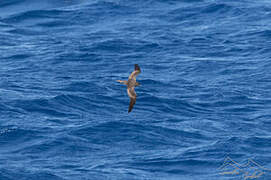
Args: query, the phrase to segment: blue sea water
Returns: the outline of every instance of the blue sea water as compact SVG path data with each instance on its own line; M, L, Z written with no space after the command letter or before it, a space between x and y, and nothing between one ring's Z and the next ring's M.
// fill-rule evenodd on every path
M41 1L27 0L0 1L0 163L0 180L43 180L130 179L201 180L224 179L246 179L245 173L227 174L220 168L228 157L238 163L244 163L250 159L260 164L264 173L256 179L271 179L271 4L269 0L232 0L223 1L215 0L95 0L91 1L81 0L47 0ZM135 63L140 65L142 72L137 78L142 86L136 87L137 101L132 112L128 114L129 99L125 87L117 83L117 79L126 79L133 70Z

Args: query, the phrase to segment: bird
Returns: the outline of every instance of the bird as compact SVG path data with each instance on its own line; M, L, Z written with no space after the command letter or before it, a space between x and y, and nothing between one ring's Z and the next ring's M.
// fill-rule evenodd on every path
M136 79L137 75L141 73L141 72L140 68L138 64L135 64L134 66L134 70L130 75L127 81L125 80L118 80L116 81L127 86L127 93L130 98L130 100L128 112L129 114L132 111L133 107L136 102L136 98L137 96L135 92L135 87L140 85L140 83L136 81Z

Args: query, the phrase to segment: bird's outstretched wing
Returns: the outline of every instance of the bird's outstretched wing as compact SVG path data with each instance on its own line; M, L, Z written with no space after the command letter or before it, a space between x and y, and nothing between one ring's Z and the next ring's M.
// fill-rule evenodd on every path
M136 101L136 94L134 88L135 87L129 87L131 88L127 88L127 92L129 97L130 97L130 102L129 106L128 113L131 112L134 105Z
M136 77L141 71L139 66L137 65L139 64L135 64L135 70L130 74L129 79L136 79Z

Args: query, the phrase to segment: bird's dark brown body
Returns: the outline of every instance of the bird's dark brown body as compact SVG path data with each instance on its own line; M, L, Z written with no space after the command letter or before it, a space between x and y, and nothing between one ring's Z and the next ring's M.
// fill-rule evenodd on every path
M127 93L130 98L130 102L129 106L128 113L131 112L134 105L136 101L136 94L134 88L140 84L136 81L136 77L141 71L138 65L136 63L135 65L135 69L131 74L128 79L128 81L123 80L119 80L117 81L121 83L122 84L128 85L127 86Z

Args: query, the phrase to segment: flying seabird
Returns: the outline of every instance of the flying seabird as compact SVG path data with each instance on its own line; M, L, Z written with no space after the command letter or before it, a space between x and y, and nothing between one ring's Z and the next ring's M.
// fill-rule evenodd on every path
M128 113L131 112L134 105L136 101L136 95L135 90L134 88L139 85L140 85L136 80L136 76L141 72L140 68L137 63L136 65L135 63L135 69L130 75L128 79L128 81L124 80L116 80L122 84L125 84L127 87L127 91L128 95L130 98L130 102L129 106Z

